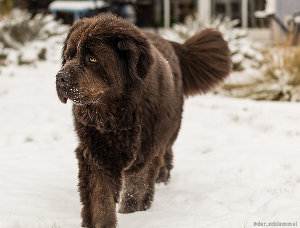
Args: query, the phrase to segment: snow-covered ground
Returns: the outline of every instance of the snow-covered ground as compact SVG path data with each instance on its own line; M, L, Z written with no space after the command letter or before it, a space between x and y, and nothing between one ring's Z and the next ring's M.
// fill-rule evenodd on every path
M186 103L182 129L175 147L175 167L172 174L172 181L167 185L157 185L155 200L150 210L127 215L118 214L119 228L208 228L254 228L253 222L296 222L300 223L300 103L282 103L258 102L207 95L190 99ZM58 62L60 45L54 45L50 60L33 66L24 66L18 67L14 65L7 67L0 72L0 224L0 228L73 228L80 227L80 204L77 189L77 163L75 157L76 138L73 130L70 104L64 105L59 102L55 90L55 75L60 66Z

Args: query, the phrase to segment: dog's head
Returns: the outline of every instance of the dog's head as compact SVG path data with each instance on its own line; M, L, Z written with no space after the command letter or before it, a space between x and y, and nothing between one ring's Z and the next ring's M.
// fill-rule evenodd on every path
M56 87L58 96L63 103L66 103L68 99L72 100L75 104L80 105L98 103L106 97L119 97L141 84L146 76L149 69L152 63L152 59L150 44L143 34L133 25L121 19L109 14L105 14L97 17L82 20L73 25L66 39L63 50L63 58L62 67L56 77Z

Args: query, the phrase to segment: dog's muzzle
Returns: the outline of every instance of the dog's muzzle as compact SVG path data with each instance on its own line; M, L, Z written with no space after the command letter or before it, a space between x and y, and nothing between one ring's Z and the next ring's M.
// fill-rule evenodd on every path
M62 103L66 103L68 99L68 92L70 85L70 74L66 72L60 70L56 76L56 86L57 94L59 98Z

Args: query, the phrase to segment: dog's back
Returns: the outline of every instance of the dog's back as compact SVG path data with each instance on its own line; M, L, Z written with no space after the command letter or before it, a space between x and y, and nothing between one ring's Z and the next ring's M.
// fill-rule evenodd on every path
M147 33L147 37L151 40L152 44L159 50L169 63L172 69L173 74L175 78L182 78L184 95L189 96L207 92L217 84L223 81L225 77L229 74L231 67L230 53L227 42L223 38L221 33L212 29L206 29L190 38L183 44L166 40L157 35L153 34Z
M166 157L160 159L165 161L165 168L167 175L163 175L161 170L158 181L165 182L169 176L169 172L172 167L172 146L177 137L181 122L183 108L184 96L190 96L207 92L217 84L223 81L225 77L229 74L231 67L230 53L227 42L223 38L220 32L210 29L206 29L190 38L183 44L176 43L165 39L156 34L150 33L145 33L153 48L154 62L153 67L145 81L144 105L143 110L150 110L144 113L143 119L146 127L142 138L143 145L149 145L149 138L153 139L150 143L165 151L160 154ZM150 156L144 152L144 157ZM169 68L169 72L165 71Z
M154 154L149 153L149 148L153 146L158 149L157 156L165 156L160 158L164 164L159 176L158 182L166 182L169 176L169 172L172 167L172 146L177 137L181 123L183 107L184 97L198 94L206 92L224 79L230 73L230 55L227 43L223 38L221 34L215 30L207 29L189 39L183 44L169 41L155 34L149 33L145 33L152 47L152 54L154 57L154 62L145 80L145 84L142 104L144 128L142 130L142 148L141 153L145 159ZM168 175L163 175L164 171Z

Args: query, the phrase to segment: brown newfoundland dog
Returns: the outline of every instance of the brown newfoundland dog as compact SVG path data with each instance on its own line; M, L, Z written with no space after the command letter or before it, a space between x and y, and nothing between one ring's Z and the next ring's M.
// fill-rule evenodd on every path
M79 187L82 205L82 226L92 228L111 228L116 227L116 203L119 203L119 213L128 213L149 209L153 200L155 183L162 182L167 183L170 177L173 153L172 146L177 136L181 124L184 96L188 96L206 92L228 75L231 67L228 47L221 34L215 30L207 29L189 39L183 44L168 41L156 35L145 33L133 25L124 20L107 14L92 18L80 20L71 28L64 44L62 68L57 75L56 82L58 96L64 104L69 98L73 103L73 111L75 127L79 139L79 143L76 153L79 163Z

